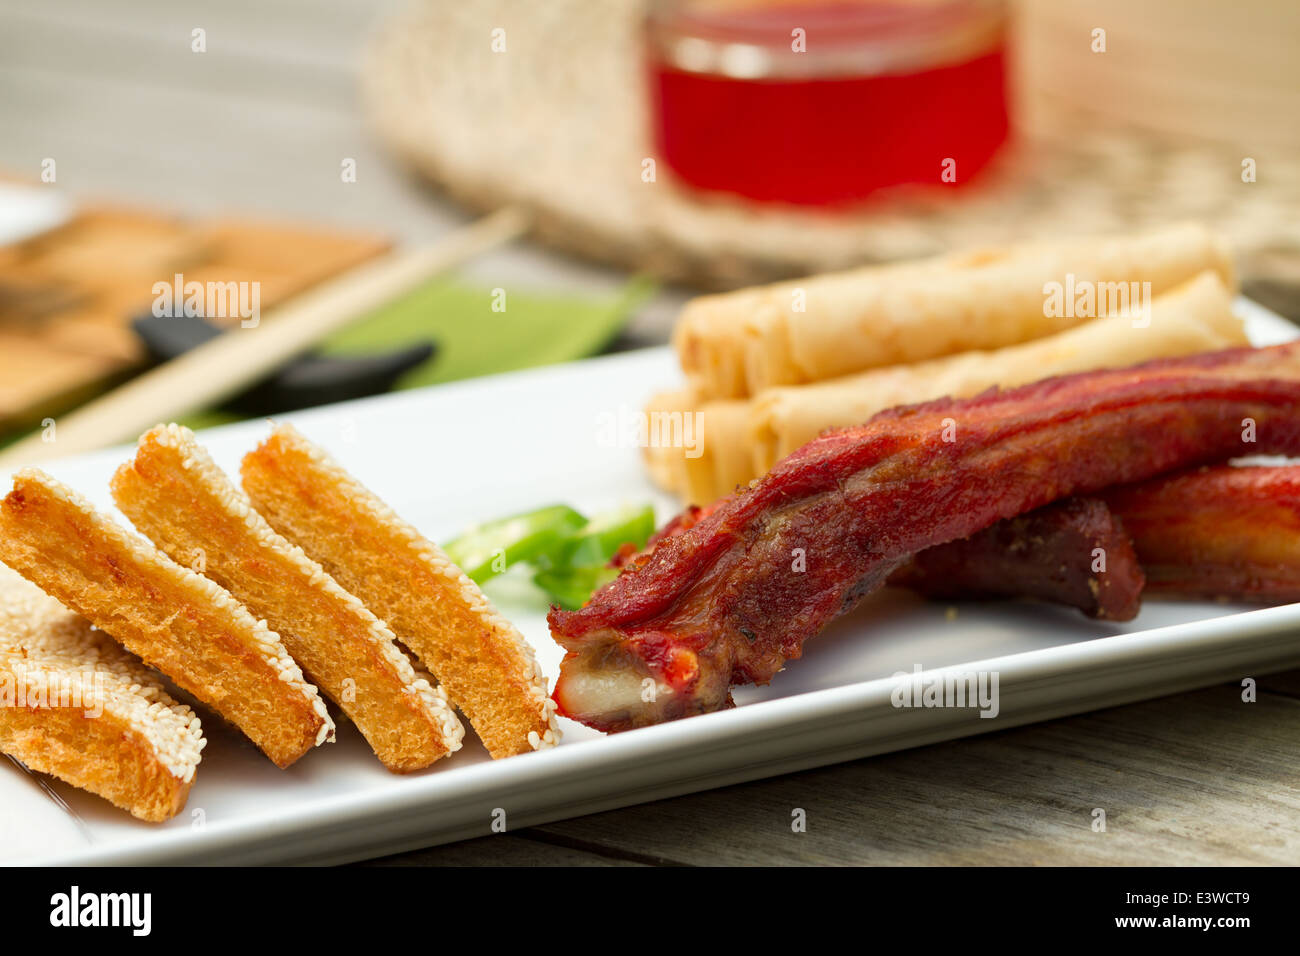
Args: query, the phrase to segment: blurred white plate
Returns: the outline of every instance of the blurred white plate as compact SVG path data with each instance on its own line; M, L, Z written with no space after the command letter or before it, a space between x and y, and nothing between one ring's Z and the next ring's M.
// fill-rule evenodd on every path
M1300 605L1250 611L1222 604L1150 602L1136 621L1121 625L1089 621L1072 611L1025 602L964 604L950 621L945 607L884 591L809 643L805 655L766 688L741 688L736 709L606 738L565 720L561 747L492 763L472 734L463 751L422 773L397 778L383 770L351 726L341 726L338 743L320 748L286 771L278 771L245 740L204 715L209 741L186 811L165 826L140 824L98 799L51 780L69 809L63 811L22 771L0 760L0 862L119 863L335 863L491 833L494 814L502 810L509 829L1093 709L1300 665ZM337 405L286 416L434 539L447 539L472 522L559 501L593 512L628 502L656 500L663 520L673 507L645 481L637 448L603 445L602 414L639 410L650 394L679 380L668 349L656 349ZM900 709L891 706L892 674L916 666L999 672L1000 714L985 720L967 708ZM561 653L548 637L543 600L524 581L506 578L489 591L537 648L544 671L554 679ZM109 509L108 478L129 451L120 449L55 463L49 470ZM240 457L268 431L264 422L210 430L201 437L222 466L235 473ZM1264 345L1297 337L1295 326L1244 302L1254 340Z
M0 183L0 246L22 241L61 225L71 218L72 210L71 204L52 186L29 186Z

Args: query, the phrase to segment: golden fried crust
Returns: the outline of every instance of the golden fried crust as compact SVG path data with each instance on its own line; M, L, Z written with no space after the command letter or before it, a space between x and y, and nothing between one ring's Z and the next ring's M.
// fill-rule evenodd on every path
M97 794L141 820L160 823L173 817L184 807L192 782L173 777L159 762L153 750L138 733L111 714L89 719L82 711L65 708L0 707L0 750L21 760L28 768L54 776L76 787Z
M323 703L276 636L216 584L177 565L143 540L128 534L69 489L38 470L29 469L16 474L13 489L0 504L0 559L105 632L240 728L278 767L288 766L313 747L332 737L333 725Z
M159 680L143 664L89 624L7 568L0 566L0 750L22 761L28 768L49 774L106 799L143 821L160 822L175 816L185 804L205 742L197 715L168 696Z
M187 428L161 425L142 436L135 459L116 470L111 489L119 507L165 554L204 573L272 627L311 680L346 712L388 769L399 773L421 769L460 747L464 732L444 694L416 675L388 628L299 549L274 532L243 495L214 464Z
M274 529L298 545L342 585L382 618L438 679L454 703L463 711L494 759L555 745L559 736L545 682L528 645L516 629L492 608L474 583L437 548L325 455L288 426L279 426L268 440L244 458L241 473L245 492Z

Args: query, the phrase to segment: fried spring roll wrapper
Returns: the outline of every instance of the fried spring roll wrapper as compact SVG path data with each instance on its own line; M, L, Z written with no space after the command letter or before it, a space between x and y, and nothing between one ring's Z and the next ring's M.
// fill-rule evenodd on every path
M685 466L685 455L683 449L670 444L652 440L653 435L648 435L643 454L647 471L654 484L664 490L678 494L684 493L686 487ZM648 429L653 433L660 416L681 416L694 411L698 405L693 388L684 388L661 392L653 396L645 407Z
M948 399L888 410L863 425L826 433L783 461L764 478L722 501L682 533L665 537L577 611L550 611L552 637L567 651L554 694L563 714L609 732L729 707L732 683L767 683L825 624L873 590L912 555L1069 496L1093 494L1112 485L1140 481L1174 470L1243 454L1300 454L1300 342L1260 349L1238 349L1054 378L965 400Z
M171 561L148 542L125 531L73 491L37 469L26 469L15 476L13 489L0 504L0 560L91 622L239 728L279 767L286 767L317 745L333 738L334 725L314 686L308 684L278 637L218 585Z
M690 502L710 502L770 470L776 462L827 429L855 425L888 407L947 396L968 397L995 385L1014 386L1048 376L1210 351L1248 344L1241 321L1232 313L1230 296L1217 274L1206 272L1153 300L1148 325L1135 326L1132 317L1118 316L1093 321L1056 335L990 352L969 352L909 365L879 369L817 384L768 389L747 403L731 400L697 404L704 455L690 463L681 448L655 449L655 466L661 473L690 474L669 487ZM678 405L690 399L690 395L673 396Z
M1045 283L1120 283L1150 283L1150 293L1156 296L1203 271L1214 271L1229 290L1236 287L1230 256L1215 235L1198 225L1181 225L1138 236L1080 239L1057 243L1041 242L943 257L919 263L867 268L695 299L685 307L672 337L683 368L704 398L744 398L770 387L816 382L879 367L914 362L965 351L995 349L1056 333L1086 320L1067 307L1054 316L1045 316ZM1117 286L1104 286L1087 317L1110 314L1121 300Z
M947 396L966 398L994 386L1013 387L1046 377L1101 368L1115 368L1159 358L1176 357L1249 344L1241 321L1232 313L1230 293L1217 273L1206 272L1152 300L1148 325L1136 328L1132 317L1124 315L1098 319L1045 338L992 351L967 352L915 364L881 369L823 383L767 390L754 400L746 434L715 427L708 437L713 446L743 443L752 450L751 478L765 473L778 461L829 428L857 425L885 408ZM729 492L731 487L715 486L716 495Z
M686 479L681 492L689 502L711 501L747 483L753 476L751 450L742 442L728 440L727 436L746 433L751 411L750 402L743 400L709 402L687 413L695 416L699 440L697 448L671 448L681 465Z
M242 461L242 484L256 508L276 531L298 545L337 581L379 615L439 681L453 703L463 711L494 759L556 745L560 735L545 682L531 649L517 629L492 607L478 588L447 556L318 448L284 424Z
M1119 514L1132 538L1146 573L1148 592L1165 596L1222 599L1268 603L1300 602L1300 466L1263 467L1223 465L1198 469L1104 492L1105 501Z
M761 310L771 291L767 286L739 290L723 295L699 297L688 302L674 327L672 341L693 393L701 400L745 397L750 393L744 372L745 318Z
M0 564L0 749L35 771L48 774L101 797L146 822L160 822L172 818L184 807L205 742L199 719L188 706L173 701L156 675L112 640L12 570Z
M752 454L743 441L735 438L747 434L750 403L742 400L699 403L694 390L688 387L655 395L645 407L648 435L643 455L650 478L659 487L692 501L706 501L749 481L752 476Z
M1078 608L1091 618L1119 621L1132 620L1140 610L1144 576L1131 540L1117 516L1099 498L1071 498L996 524L970 537L921 551L889 578L888 584L908 588L930 597L944 599L974 599L1004 597L1028 597Z
M311 680L348 715L389 771L408 772L421 769L460 748L464 731L441 690L418 678L388 627L296 547L277 534L253 508L245 495L221 472L189 430L173 425L156 427L141 437L135 458L117 469L111 487L118 507L166 554L180 564L202 559L200 570L272 627Z

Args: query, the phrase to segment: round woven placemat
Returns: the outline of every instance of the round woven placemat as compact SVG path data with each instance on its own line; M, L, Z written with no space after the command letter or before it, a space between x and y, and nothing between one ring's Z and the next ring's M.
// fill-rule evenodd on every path
M1095 118L1042 109L1054 118L1020 134L978 181L958 189L896 191L837 214L703 195L677 186L662 162L655 183L642 182L642 160L651 156L640 42L644 0L465 0L449 3L427 0L385 24L369 51L363 74L367 108L383 140L458 201L483 210L516 203L533 213L537 238L578 254L666 277L716 288L943 251L952 248L1052 235L1102 233L1194 217L1222 231L1238 251L1243 275L1300 282L1300 161L1261 161L1258 182L1241 182L1242 148L1209 142L1193 145L1148 133L1099 128ZM505 52L492 50L493 30L504 30Z

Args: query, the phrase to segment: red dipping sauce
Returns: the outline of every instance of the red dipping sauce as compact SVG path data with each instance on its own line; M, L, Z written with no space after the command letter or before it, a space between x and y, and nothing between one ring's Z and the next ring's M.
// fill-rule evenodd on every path
M770 0L660 0L651 4L647 33L655 144L660 158L688 185L761 200L813 205L841 204L863 199L878 189L903 184L933 184L950 188L966 183L984 167L1007 137L1004 7L994 0Z

